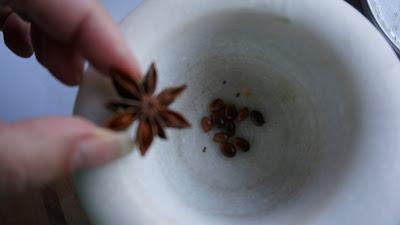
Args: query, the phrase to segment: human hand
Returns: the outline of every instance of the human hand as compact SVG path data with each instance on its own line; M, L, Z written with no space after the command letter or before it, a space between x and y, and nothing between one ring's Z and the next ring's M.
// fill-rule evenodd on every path
M34 52L37 60L51 72L60 81L68 85L78 84L82 77L85 58L100 71L106 73L113 69L117 69L138 78L139 72L136 62L120 32L109 16L95 0L0 0L0 28L3 32L5 44L16 54L22 57L30 57ZM27 120L9 124L0 121L0 194L14 192L33 187L39 187L57 178L68 174L77 169L104 163L117 157L123 152L123 136L97 128L94 124L79 118L71 118L53 117L49 118Z

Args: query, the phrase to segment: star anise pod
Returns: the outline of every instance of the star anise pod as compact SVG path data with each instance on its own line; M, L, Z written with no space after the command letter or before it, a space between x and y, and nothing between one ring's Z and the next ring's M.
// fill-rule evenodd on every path
M171 103L186 89L186 85L166 88L157 95L154 95L157 81L157 72L154 62L141 82L136 81L126 74L114 73L111 75L114 86L120 98L111 101L106 105L115 113L106 121L105 126L111 129L119 131L128 128L138 118L139 124L137 131L136 140L139 144L139 148L142 155L144 155L151 144L156 135L166 140L164 128L168 127L175 128L185 128L190 127L190 123L179 113L168 108Z

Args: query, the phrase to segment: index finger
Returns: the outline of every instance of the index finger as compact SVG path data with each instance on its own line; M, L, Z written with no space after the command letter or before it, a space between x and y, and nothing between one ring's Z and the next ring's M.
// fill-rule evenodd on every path
M50 36L64 43L72 43L81 53L86 58L98 69L102 72L108 73L112 70L117 69L122 70L138 79L140 73L137 62L129 48L120 31L109 15L97 1L93 0L68 0L64 1L56 0L15 0L10 2L12 8L28 17Z

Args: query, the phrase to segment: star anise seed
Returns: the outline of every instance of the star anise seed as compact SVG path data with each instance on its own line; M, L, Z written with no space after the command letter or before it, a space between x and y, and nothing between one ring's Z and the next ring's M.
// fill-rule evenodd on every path
M136 139L139 144L139 148L142 155L144 155L148 149L156 135L162 138L166 139L164 128L168 127L177 128L185 128L190 127L190 123L178 112L170 110L168 106L186 89L186 85L166 88L159 95L154 95L157 81L157 72L154 62L141 82L136 81L128 75L116 72L112 73L112 79L113 85L119 95L119 99L114 99L107 103L107 107L115 113L107 121L105 126L114 130L123 130L129 127L132 122L139 117L139 125L137 131Z

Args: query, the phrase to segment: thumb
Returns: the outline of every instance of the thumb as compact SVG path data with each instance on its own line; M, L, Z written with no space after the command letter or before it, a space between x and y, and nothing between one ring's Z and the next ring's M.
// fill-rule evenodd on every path
M11 124L0 123L0 194L5 193L16 192L31 188L39 187L48 183L55 179L69 174L76 170L99 165L116 158L126 152L125 150L131 149L130 142L127 136L110 131L98 128L93 124L85 120L78 118L51 117L50 118L27 120Z

